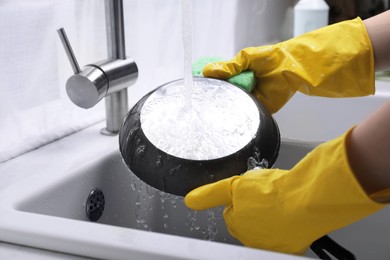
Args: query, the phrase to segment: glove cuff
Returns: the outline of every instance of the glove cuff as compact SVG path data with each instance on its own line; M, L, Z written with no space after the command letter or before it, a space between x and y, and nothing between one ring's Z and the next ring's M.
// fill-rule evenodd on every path
M308 185L305 196L307 200L304 214L307 221L311 222L310 226L312 229L309 233L312 237L307 241L308 245L313 241L332 231L336 230L360 220L383 208L385 204L378 203L370 198L363 189L354 174L348 160L347 147L346 143L353 128L341 136L331 141L325 143L319 146L306 156L292 171L302 172L306 170L306 175L316 174L315 178L306 176L306 181ZM312 211L313 205L315 208L315 215ZM313 172L308 172L309 168ZM308 216L312 216L311 220ZM320 219L321 223L317 223ZM326 223L322 222L326 219Z
M294 38L282 44L292 56L295 60L297 69L300 65L304 71L298 74L299 78L298 91L308 95L330 97L353 97L370 95L375 93L375 76L374 53L369 35L363 22L359 17L355 19L346 21L321 28Z

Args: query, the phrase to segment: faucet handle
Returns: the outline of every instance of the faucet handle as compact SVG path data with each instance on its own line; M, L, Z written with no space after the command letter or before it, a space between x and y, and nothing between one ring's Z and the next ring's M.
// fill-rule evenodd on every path
M69 41L64 28L60 27L57 31L61 41L66 53L73 70L75 74L77 74L81 72L79 65L75 56L72 48Z
M78 63L68 39L66 34L64 28L57 29L57 31L62 43L71 65L74 73L67 81L66 86L66 90L68 95L72 102L78 106L86 109L92 107L98 103L106 94L108 90L108 79L106 75L103 71L100 66L94 65L87 65L81 70Z

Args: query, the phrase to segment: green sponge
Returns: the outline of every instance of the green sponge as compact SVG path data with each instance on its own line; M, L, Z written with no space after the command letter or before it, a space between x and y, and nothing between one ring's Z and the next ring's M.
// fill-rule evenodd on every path
M233 84L250 93L253 89L256 83L256 79L253 71L249 70L248 70L239 74L228 79L227 81ZM204 57L195 61L192 66L192 75L195 76L203 76L202 71L205 65L212 62L217 62L226 60L226 59L219 57Z

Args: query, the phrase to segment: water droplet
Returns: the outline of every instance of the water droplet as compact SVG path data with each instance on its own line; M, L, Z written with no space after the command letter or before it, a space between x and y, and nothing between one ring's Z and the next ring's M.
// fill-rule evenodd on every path
M207 177L208 181L210 182L214 182L215 180L215 175L213 174L209 174Z
M253 169L257 167L257 162L255 158L251 157L249 157L247 161L247 168L248 170Z
M162 167L163 165L162 157L159 155L157 158L156 162L156 166L158 167Z
M131 129L128 134L128 138L131 138L133 134L139 130L139 127L135 127Z
M266 159L262 159L262 161L260 163L261 168L269 168L269 163Z
M197 226L196 226L195 222L196 222L197 211L189 210L188 214L187 215L186 224L189 228L189 232L190 230L191 232L195 230L197 230L201 227Z
M169 175L171 175L171 176L179 172L180 172L181 166L180 164L178 165L173 168L169 170Z
M261 158L261 157L260 153L256 152L255 152L253 156L248 158L247 163L247 169L249 170L257 168L267 168L269 167L269 163L265 158Z
M155 194L155 190L150 186L145 184L146 195L147 195L149 199L150 199L154 198Z
M139 182L139 185L138 192L142 192L144 185L144 183L143 182Z
M145 145L141 145L137 147L136 150L136 155L139 156L143 156L145 152L146 148L146 147Z

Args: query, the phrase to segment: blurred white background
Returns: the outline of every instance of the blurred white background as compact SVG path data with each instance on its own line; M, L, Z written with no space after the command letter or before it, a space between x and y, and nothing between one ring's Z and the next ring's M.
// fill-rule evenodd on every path
M76 107L68 98L65 91L65 82L72 72L56 32L59 27L64 27L81 66L105 59L107 54L104 9L104 0L42 0L38 1L24 0L2 0L0 4L0 123L0 162L79 130L94 123L104 119L104 102L100 102L96 107L86 110ZM181 0L124 0L127 55L135 60L139 68L139 79L128 91L131 105L148 92L169 81L183 77L183 53L181 23ZM287 7L295 1L284 0L193 0L193 60L206 56L217 56L230 58L243 47L252 46L278 41Z

